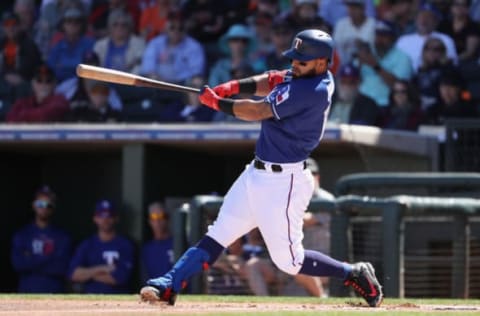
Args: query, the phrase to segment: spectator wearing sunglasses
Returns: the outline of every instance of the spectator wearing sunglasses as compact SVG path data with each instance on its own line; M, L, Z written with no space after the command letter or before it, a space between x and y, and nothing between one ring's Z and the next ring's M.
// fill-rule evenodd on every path
M29 122L42 123L63 121L65 115L69 109L68 101L61 95L54 93L56 82L53 71L45 64L41 64L35 71L34 77L31 82L32 88L32 95L17 100L12 106L6 117L6 122L18 123Z
M162 203L158 202L152 202L148 208L148 223L151 229L152 237L149 241L144 244L141 251L142 277L144 281L157 275L166 273L170 270L174 263L173 240L170 230L170 226L169 215Z
M23 293L60 293L65 292L66 278L65 278L71 254L71 240L68 234L51 223L52 216L56 208L56 200L55 193L47 186L43 186L35 192L32 208L34 212L34 218L33 222L20 229L14 236L12 241L11 262L14 269L18 274L19 279L18 288L18 292Z

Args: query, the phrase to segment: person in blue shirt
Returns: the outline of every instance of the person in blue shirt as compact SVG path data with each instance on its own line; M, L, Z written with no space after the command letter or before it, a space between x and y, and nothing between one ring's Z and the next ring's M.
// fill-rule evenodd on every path
M64 13L62 17L62 24L63 38L54 44L48 54L47 61L48 65L54 70L56 78L59 83L76 76L76 66L81 63L84 55L88 52L92 51L96 40L85 34L87 26L87 22L85 14L78 8L69 8Z
M374 267L368 261L351 264L336 260L318 251L304 249L302 244L304 212L308 207L314 191L314 181L312 173L306 166L306 160L317 146L322 138L334 89L334 79L328 67L333 58L333 40L328 33L315 29L308 29L298 33L293 40L291 48L283 52L291 61L291 69L270 72L224 83L211 89L207 85L198 96L203 105L247 121L261 121L261 127L255 150L255 157L236 180L225 196L217 218L200 241L184 253L169 272L156 278L148 280L140 292L142 300L151 302L164 301L173 305L177 295L187 284L190 277L213 264L227 246L254 228L258 227L272 260L279 269L291 275L301 274L319 277L326 276L339 278L347 285L351 286L373 307L379 306L383 299L382 288L375 275ZM263 96L260 100L252 99L236 99L228 98L239 93Z
M142 271L144 281L151 278L161 275L169 271L174 264L173 239L170 230L170 226L169 215L161 202L152 202L148 208L148 222L152 232L152 239L144 244L141 251L141 260L143 271Z
M50 222L56 206L56 195L48 186L44 186L36 191L32 205L35 215L34 221L17 232L13 237L11 253L11 260L13 268L17 272L19 277L18 292L23 293L60 293L65 292L66 278L66 274L71 254L71 240L69 235L61 229L56 227Z
M97 233L80 243L75 252L70 264L68 275L71 281L79 284L83 287L82 292L89 293L114 294L128 293L134 260L134 246L132 242L125 237L118 234L115 227L118 220L118 214L112 204L109 200L100 200L97 204L95 210L93 220L97 227Z

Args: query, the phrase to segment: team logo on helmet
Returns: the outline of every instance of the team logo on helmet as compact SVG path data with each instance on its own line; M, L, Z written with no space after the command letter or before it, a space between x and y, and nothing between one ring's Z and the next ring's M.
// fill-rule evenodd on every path
M301 39L297 37L297 38L294 39L294 44L293 44L295 51L296 49L297 51L302 43L302 39Z

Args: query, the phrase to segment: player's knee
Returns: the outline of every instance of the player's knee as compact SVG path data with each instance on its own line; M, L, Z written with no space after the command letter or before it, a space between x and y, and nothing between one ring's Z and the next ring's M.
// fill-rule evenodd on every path
M290 258L282 256L278 257L272 257L272 259L274 263L277 267L280 270L290 275L294 275L298 274L299 270L300 270L301 266L297 261L291 258Z

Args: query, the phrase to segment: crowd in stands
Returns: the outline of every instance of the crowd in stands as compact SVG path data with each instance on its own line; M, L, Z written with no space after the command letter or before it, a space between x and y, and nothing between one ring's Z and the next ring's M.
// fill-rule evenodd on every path
M2 13L0 31L0 121L9 123L80 122L220 122L233 119L200 105L195 94L109 84L78 78L75 71L77 64L86 63L123 71L177 84L200 87L206 84L213 86L235 78L239 78L274 69L287 69L291 62L280 53L290 47L294 34L308 27L322 29L332 34L336 49L330 68L336 79L337 85L329 117L330 122L369 125L388 129L417 130L420 124L441 125L449 118L480 117L480 0L235 0L231 1L201 0L17 0Z

